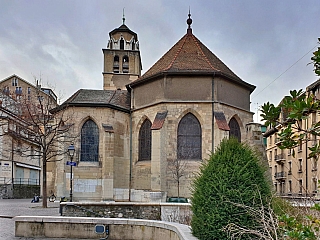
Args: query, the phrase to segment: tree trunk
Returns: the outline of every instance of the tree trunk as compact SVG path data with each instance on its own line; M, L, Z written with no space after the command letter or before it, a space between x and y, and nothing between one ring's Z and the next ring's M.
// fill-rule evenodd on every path
M47 170L46 165L46 158L45 153L42 158L42 163L43 161L42 167L43 165L42 170L42 179L43 177L42 182L42 206L43 208L47 208L47 173L46 168Z
M178 200L179 202L180 194L180 181L178 179L177 183L178 191Z

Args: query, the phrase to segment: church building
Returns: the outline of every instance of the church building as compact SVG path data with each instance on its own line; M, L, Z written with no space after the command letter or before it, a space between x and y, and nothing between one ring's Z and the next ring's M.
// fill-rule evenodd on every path
M253 114L250 110L250 95L256 87L241 79L233 72L192 33L192 20L189 12L186 34L149 69L141 76L142 67L139 46L138 35L127 27L123 18L123 25L110 32L107 48L102 50L104 57L103 80L103 90L80 89L55 110L56 114L72 115L73 130L80 136L74 143L76 154L74 160L78 164L73 169L73 201L80 201L159 201L165 201L168 196L190 197L190 184L202 161L206 161L222 139L232 136L246 142L246 125L253 122ZM69 159L67 155L64 160L53 163L48 174L48 187L59 196L68 196L70 188L70 166L65 164Z

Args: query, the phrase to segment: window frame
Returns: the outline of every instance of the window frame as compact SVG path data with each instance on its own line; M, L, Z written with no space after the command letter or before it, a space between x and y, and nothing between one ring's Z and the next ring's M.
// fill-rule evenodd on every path
M139 136L138 138L139 146L138 161L150 161L152 152L151 153L152 143L152 133L151 128L152 124L150 120L149 119L145 119L141 125L141 126L139 130Z
M179 122L177 129L177 159L184 160L202 160L202 130L201 125L198 119L195 115L191 113L187 113Z
M87 119L84 123L81 128L81 132L80 143L81 147L80 148L80 162L99 162L99 130L98 125L91 119Z

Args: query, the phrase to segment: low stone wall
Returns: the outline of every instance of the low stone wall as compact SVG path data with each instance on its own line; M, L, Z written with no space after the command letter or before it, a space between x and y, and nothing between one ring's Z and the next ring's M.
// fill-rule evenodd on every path
M13 199L11 198L18 199L24 199L29 198L30 200L36 195L40 196L40 186L38 185L33 185L7 184L3 184L5 185L0 185L0 199Z
M40 185L24 185L14 184L13 187L13 198L18 199L23 199L27 198L32 199L35 195L40 196Z
M9 199L13 198L13 185L11 184L3 184L5 185L0 185L0 199Z
M103 225L104 227L108 227L108 240L178 240L197 240L197 238L193 237L188 226L176 223L136 219L98 218L72 217L64 217L40 216L36 217L32 216L18 216L13 219L15 222L15 237L56 238L71 238L92 239L105 238L107 233L101 234L95 233L95 225Z
M93 217L116 218L138 219L153 220L158 220L172 222L176 222L184 224L190 225L191 217L192 213L190 209L190 203L147 203L125 202L87 202L89 203L81 202L64 202L60 204L60 213L62 216L75 217Z

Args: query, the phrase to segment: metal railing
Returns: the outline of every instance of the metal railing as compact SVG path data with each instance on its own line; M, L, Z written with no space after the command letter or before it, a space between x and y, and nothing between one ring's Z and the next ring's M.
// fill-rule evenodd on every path
M0 177L0 184L6 185L7 184L25 185L40 185L40 181L39 179L23 178L12 178Z
M274 177L277 179L282 179L286 178L286 172L282 172L284 171L275 173Z
M12 184L12 178L4 177L0 177L0 184L6 185L7 184Z
M275 161L285 161L286 160L283 153L282 153L275 155Z

